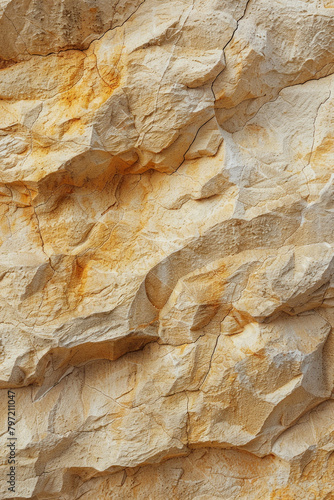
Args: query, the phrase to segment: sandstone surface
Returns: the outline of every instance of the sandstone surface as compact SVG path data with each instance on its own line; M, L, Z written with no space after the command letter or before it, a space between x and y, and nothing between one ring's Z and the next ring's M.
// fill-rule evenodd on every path
M136 499L169 500L334 500L334 494L334 75L334 3L330 0L43 0L0 0L0 369L1 499L114 500ZM8 389L15 393L16 491L8 489Z

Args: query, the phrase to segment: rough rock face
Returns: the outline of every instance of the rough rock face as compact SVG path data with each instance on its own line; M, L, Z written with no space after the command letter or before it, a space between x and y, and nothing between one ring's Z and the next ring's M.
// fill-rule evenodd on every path
M0 283L1 363L0 367L1 499L102 500L106 499L203 500L334 499L334 213L333 163L334 159L334 2L326 0L0 0ZM8 485L8 388L15 393L16 478L15 493Z

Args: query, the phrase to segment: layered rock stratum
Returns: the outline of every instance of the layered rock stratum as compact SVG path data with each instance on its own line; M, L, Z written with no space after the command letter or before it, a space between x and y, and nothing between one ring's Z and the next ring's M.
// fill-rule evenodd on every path
M334 500L334 279L333 147L334 63L334 2L326 0L0 0L0 283L1 363L0 367L1 499L114 500L142 499L163 500ZM8 489L8 390L15 394L16 477L15 492Z

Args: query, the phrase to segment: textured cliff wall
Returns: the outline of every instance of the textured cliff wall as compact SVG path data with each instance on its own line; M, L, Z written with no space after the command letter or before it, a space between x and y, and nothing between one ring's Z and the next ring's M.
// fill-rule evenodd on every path
M114 500L140 499L235 500L329 500L334 498L334 307L333 117L334 97L334 2L324 0L0 0L0 295L1 350L0 367L1 499ZM8 459L15 454L13 470Z

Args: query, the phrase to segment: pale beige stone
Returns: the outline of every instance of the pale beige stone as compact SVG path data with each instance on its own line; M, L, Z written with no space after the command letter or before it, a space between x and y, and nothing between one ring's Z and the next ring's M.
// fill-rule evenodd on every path
M196 0L55 1L5 0L0 2L0 316L1 331L0 400L1 469L0 498L43 500L166 499L327 500L334 498L333 460L334 316L333 114L334 94L334 5L330 1ZM15 494L7 489L7 388L16 392L17 477Z

